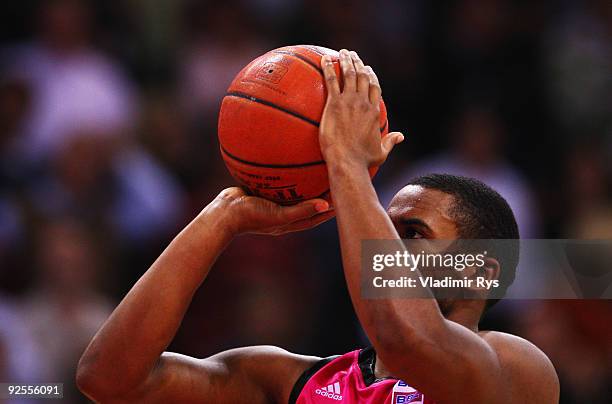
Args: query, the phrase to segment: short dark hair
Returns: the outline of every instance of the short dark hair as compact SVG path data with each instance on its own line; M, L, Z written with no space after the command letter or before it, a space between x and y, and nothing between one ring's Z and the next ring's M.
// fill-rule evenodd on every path
M449 213L457 225L460 238L484 240L497 239L516 239L517 243L512 243L511 248L505 248L497 252L493 246L488 247L490 254L496 258L500 265L500 285L499 296L503 297L508 287L513 283L519 258L519 232L515 217L512 210L505 199L497 192L482 182L472 178L447 174L429 174L412 179L407 185L415 185L440 191L453 196L454 203ZM501 299L489 299L486 306L487 310Z

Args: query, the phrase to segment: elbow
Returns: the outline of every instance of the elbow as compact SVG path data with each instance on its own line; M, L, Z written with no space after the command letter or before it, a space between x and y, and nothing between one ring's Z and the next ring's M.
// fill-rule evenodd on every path
M95 402L131 402L130 398L138 390L141 385L139 376L127 370L125 363L118 365L116 361L107 358L103 361L100 359L101 355L94 351L90 352L88 348L81 358L77 366L76 375L76 385L80 392Z
M88 361L86 355L82 356L77 367L76 376L76 385L81 392L89 398L95 401L100 401L100 395L104 390L102 379L97 373L92 365L87 363Z
M78 363L76 373L76 385L79 390L82 393L94 402L109 401L114 395L115 385L100 367L95 359L91 358L86 351Z

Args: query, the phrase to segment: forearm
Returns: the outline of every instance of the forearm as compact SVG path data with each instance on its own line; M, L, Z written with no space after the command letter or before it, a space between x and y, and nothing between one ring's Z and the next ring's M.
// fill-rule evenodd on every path
M361 244L363 240L397 240L397 249L404 249L399 236L387 214L379 202L366 168L342 163L328 164L331 190L334 200L340 239L344 271L350 295L358 317L371 341L384 357L385 348L400 343L409 343L411 338L420 338L419 330L434 330L443 323L443 318L429 290L418 285L409 291L415 299L378 299L366 300L361 297ZM418 278L420 272L416 271L403 275Z
M394 240L400 239L390 219L379 201L369 175L367 168L364 165L330 161L327 165L331 191L333 198L341 236L345 229L357 232L361 237L352 238L346 241L356 241L360 244L361 239L381 239ZM360 257L350 257L358 260ZM357 216L360 220L354 220Z
M216 258L231 239L231 233L225 224L222 210L216 209L214 201L195 218L172 242L129 292L96 335L85 352L79 364L79 375L82 382L91 376L105 385L111 386L118 393L132 389L144 382L162 353L172 340L179 326L195 292L207 275Z

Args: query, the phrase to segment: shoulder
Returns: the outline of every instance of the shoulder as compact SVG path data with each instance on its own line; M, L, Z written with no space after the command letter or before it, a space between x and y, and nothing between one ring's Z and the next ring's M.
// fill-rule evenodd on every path
M487 343L494 349L501 364L512 369L519 369L522 371L530 371L532 370L555 376L556 379L556 373L551 361L538 347L526 339L510 334L492 331L488 331L481 334Z
M514 401L526 397L531 397L534 402L549 403L557 403L559 399L559 380L553 364L544 352L531 342L518 336L499 332L487 331L479 333L482 337L492 348L496 352L503 375L508 380Z

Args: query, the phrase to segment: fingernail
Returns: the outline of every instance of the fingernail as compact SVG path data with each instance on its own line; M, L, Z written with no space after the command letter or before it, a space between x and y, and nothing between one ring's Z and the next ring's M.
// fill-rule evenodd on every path
M318 213L326 211L329 209L329 205L327 202L323 201L315 203L315 211L320 212Z
M401 134L397 136L396 144L401 143L404 139L404 138L403 134Z

